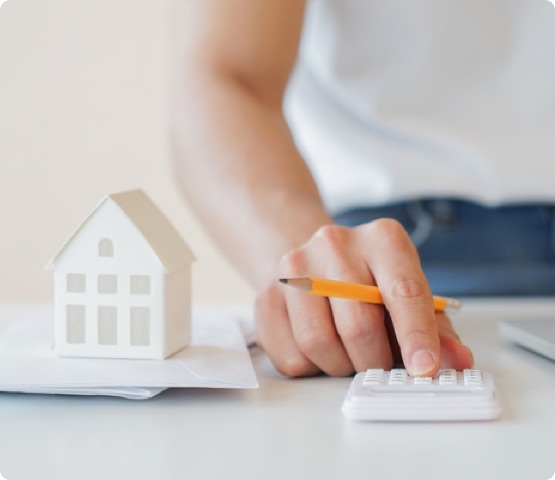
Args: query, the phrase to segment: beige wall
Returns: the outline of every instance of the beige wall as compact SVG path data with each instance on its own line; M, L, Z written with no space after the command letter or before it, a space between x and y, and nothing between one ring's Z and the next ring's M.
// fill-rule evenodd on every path
M43 267L64 241L105 194L137 187L143 188L165 212L192 247L199 259L193 270L193 295L196 302L238 302L252 300L252 292L223 259L203 232L177 190L171 173L168 144L168 63L167 0L10 0L0 10L0 300L51 299L53 294L51 272L44 272Z

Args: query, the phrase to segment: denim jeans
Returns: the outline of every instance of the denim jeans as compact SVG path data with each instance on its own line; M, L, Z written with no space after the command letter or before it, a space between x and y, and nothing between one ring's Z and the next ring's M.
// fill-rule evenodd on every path
M424 270L434 294L460 296L555 296L555 205L532 204L487 208L466 201L442 199L407 202L379 208L358 208L341 213L335 218L338 223L347 226L354 226L384 217L396 219L404 226L418 249Z

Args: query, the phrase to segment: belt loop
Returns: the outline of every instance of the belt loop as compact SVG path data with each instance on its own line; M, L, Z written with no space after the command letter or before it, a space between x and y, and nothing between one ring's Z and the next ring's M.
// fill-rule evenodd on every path
M447 226L451 226L457 223L457 219L456 202L452 200L448 199L434 199L429 202L429 211L433 218L434 222L438 227Z
M549 230L548 230L550 250L549 257L551 260L555 259L555 206L550 204L549 209Z
M414 229L409 234L415 246L419 249L426 242L432 233L434 225L434 221L429 212L425 210L423 201L413 201L407 203L407 214L414 224Z

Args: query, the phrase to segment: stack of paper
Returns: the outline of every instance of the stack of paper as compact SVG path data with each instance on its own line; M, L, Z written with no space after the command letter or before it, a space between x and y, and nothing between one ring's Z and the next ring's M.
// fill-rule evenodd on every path
M35 393L119 396L134 399L151 398L167 388L256 388L257 381L241 327L232 317L193 314L193 337L191 345L165 360L141 360L66 358L56 356L53 349L53 320L50 308L33 308L0 306L0 391Z

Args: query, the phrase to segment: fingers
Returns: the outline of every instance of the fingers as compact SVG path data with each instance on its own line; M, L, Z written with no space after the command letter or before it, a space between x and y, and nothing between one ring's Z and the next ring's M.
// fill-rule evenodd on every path
M433 299L413 244L403 228L396 221L384 219L351 229L331 225L321 228L306 244L284 256L272 284L258 296L256 308L257 338L280 372L290 376L306 376L323 372L329 375L342 376L372 368L389 369L401 357L410 374L415 376L434 375L440 367L463 369L471 366L473 361L471 351L460 342L448 318L434 312ZM316 297L277 282L277 278L305 277L306 276L322 277L357 283L378 285L386 307L341 299Z
M255 309L257 343L263 347L279 372L285 375L296 377L315 375L321 372L319 368L304 355L298 347L292 331L285 302L278 285L274 284L261 293L257 298Z
M361 371L371 368L390 368L392 363L392 356L387 333L384 323L384 306L334 298L330 298L329 302L333 324L343 347L355 371ZM320 229L314 237L313 242L319 251L325 252L326 261L322 270L324 278L341 279L345 281L364 284L374 284L374 280L360 254L364 250L358 251L353 241L358 233L354 230L330 225Z
M471 350L466 345L462 344L459 337L456 333L448 317L444 314L437 314L436 318L438 327L441 347L440 368L453 368L457 370L463 370L467 368L472 368L474 361Z
M421 267L417 253L410 239L400 224L394 220L382 219L358 228L370 230L367 235L373 239L372 249L382 254L368 256L368 264L380 289L385 305L389 312L405 366L411 375L417 376L434 375L440 366L440 344L431 291Z
M384 310L382 306L341 299L333 299L331 302L336 328L355 371L359 372L371 368L382 368L387 369L391 368L393 361L393 355L387 331L384 322Z
M283 296L293 340L301 353L315 366L320 370L329 375L338 376L350 375L354 369L353 365L336 330L334 316L327 298L310 296L303 292L290 288L282 286L281 291ZM314 261L317 252L322 254L330 249L328 245L322 245L318 234L308 248L301 248L284 256L280 265L280 272L292 277L306 275L306 272L315 269Z
M280 286L283 297L282 317L288 316L288 343L294 342L299 352L320 370L330 375L342 376L373 367L390 368L392 361L392 355L389 346L388 335L384 325L384 308L380 306L338 299L329 299L311 296L287 286ZM346 254L351 249L350 240L352 232L342 227L328 226L319 230L314 236L309 244L284 256L280 265L279 277L295 277L315 274L362 283L374 283L365 262ZM276 365L281 365L281 353L270 346L271 352L269 354ZM279 327L281 322L261 328L266 331ZM285 374L296 375L288 369ZM269 316L276 314L265 310ZM260 321L264 326L267 321Z
M278 370L286 375L295 377L313 375L320 372L333 376L344 376L373 367L386 369L391 367L392 359L387 333L383 325L383 308L366 304L336 299L334 303L333 312L327 299L320 297L311 297L302 292L290 288L280 292L283 286L275 284L258 297L256 310L257 324L257 341L266 351Z
M289 288L284 291L287 306L287 310L294 338L300 350L311 362L328 375L337 376L344 376L352 374L354 367L336 330L329 302L326 298L309 296L302 292Z

